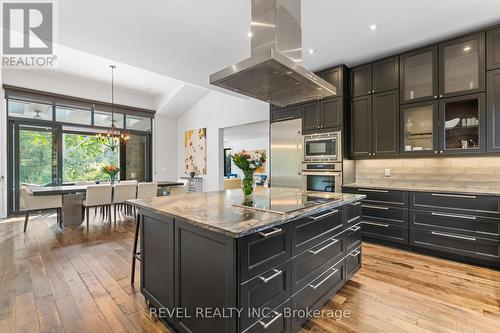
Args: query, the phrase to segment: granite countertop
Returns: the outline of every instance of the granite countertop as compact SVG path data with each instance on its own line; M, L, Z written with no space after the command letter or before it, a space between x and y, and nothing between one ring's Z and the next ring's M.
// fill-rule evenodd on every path
M397 190L405 191L424 192L431 192L450 193L470 195L481 195L500 196L500 190L482 189L467 188L445 187L438 187L406 185L400 185L377 184L355 183L344 185L342 187L353 188L359 188Z
M243 196L240 189L226 191L193 193L176 196L157 197L149 199L141 199L129 200L128 202L141 208L147 209L160 214L165 214L177 218L181 218L189 223L235 238L261 231L270 227L281 225L297 218L342 206L349 203L360 200L367 196L343 193L332 193L327 196L335 201L327 201L313 207L304 208L287 213L280 213L261 211L240 207L232 206L242 202ZM266 196L276 200L289 201L293 203L303 192L292 189L280 189L275 188L258 191L254 193L254 197Z

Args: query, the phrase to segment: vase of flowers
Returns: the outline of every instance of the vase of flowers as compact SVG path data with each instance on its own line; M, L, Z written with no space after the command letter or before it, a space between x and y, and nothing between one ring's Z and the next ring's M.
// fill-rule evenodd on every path
M250 153L244 150L243 150L231 156L234 163L243 173L243 177L241 181L241 187L245 198L251 198L252 195L255 188L255 183L254 176L255 170L262 166L266 160L266 153L254 152Z
M118 167L112 165L108 165L103 168L103 172L107 174L110 178L111 185L114 185L116 175L117 175L120 170Z

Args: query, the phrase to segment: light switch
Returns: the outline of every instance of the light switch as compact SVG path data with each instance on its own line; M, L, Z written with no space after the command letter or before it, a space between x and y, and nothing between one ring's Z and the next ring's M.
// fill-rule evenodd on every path
M390 168L386 168L384 171L384 176L386 177L390 177L391 175L391 170Z

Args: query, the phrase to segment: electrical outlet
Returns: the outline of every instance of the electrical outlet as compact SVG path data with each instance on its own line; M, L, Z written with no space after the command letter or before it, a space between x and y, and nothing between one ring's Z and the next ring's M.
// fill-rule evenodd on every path
M386 168L384 171L384 176L386 177L390 177L391 175L391 170L390 168Z

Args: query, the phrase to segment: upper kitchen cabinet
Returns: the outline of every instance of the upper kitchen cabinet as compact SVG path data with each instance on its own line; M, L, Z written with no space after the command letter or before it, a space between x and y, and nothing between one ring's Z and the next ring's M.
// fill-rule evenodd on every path
M341 127L343 126L343 114L344 110L343 97L337 97L333 98L330 98L307 104L303 106L303 132L308 132L331 129Z
M424 102L405 104L401 106L400 116L401 126L401 135L400 139L401 143L401 154L408 155L427 155L433 153L437 154L439 149L438 144L438 100L434 100Z
M487 31L486 40L487 48L486 46L487 52L487 69L489 70L493 69L500 68L500 26L491 29Z
M335 86L337 90L337 92L336 96L343 96L344 92L345 78L345 67L343 66L339 66L330 69L319 72L316 74L321 78Z
M487 110L488 128L487 126L488 139L487 148L488 152L500 152L500 69L495 70L487 72L487 96L488 100L487 105Z
M351 99L350 118L350 155L354 158L370 157L372 153L372 99L371 94Z
M372 93L379 93L400 88L399 87L399 59L397 56L389 58L373 63L372 68Z
M421 49L401 55L400 58L400 101L402 104L407 103L419 102L438 98L438 46L433 46L427 48Z
M467 36L443 43L439 44L439 66L440 72L439 97L448 97L484 91L485 87L485 34L483 32Z
M360 96L369 95L372 93L372 67L370 63L366 65L361 66L351 69L350 79L350 97L356 97Z
M439 143L440 149L439 153L443 154L453 154L476 153L486 151L485 146L485 93L479 93L477 94L471 94L457 97L453 97L440 100L439 113L440 111L439 120L440 124L439 129Z
M303 117L302 116L302 107L299 105L292 106L286 107L281 107L273 106L272 104L271 108L270 121L273 122L284 121L299 118Z
M399 155L399 90L392 90L392 91L375 94L372 97L372 101L373 107L372 111L373 123L373 141L372 156L395 156Z

